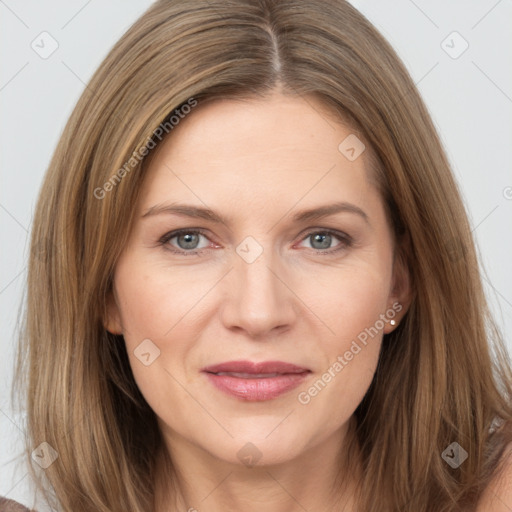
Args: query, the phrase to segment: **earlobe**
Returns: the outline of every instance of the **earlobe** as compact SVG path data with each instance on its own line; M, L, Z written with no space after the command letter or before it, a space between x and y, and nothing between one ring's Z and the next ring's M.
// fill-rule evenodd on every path
M117 302L114 296L114 292L110 291L107 296L106 306L103 318L103 325L106 330L112 334L119 335L123 334L123 330L121 320L119 309Z

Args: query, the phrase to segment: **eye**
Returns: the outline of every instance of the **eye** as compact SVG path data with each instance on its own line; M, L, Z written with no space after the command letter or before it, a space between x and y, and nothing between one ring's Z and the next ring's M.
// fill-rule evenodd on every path
M203 250L208 248L211 242L203 231L199 229L182 229L170 232L161 237L159 241L166 249L178 254L195 255ZM351 237L344 233L332 230L318 229L306 235L302 240L303 243L309 240L309 247L319 253L327 254L336 252L347 248L351 246L353 242ZM339 242L333 246L336 241Z
M318 231L313 231L306 235L303 241L309 241L310 245L309 247L319 252L328 253L337 251L352 246L352 238L343 233L331 230L316 230ZM331 245L337 240L338 242L335 246Z
M201 245L201 237L208 241L208 240L204 233L200 230L194 229L185 229L176 231L165 234L160 240L161 245L171 245L170 249L177 253L189 252L193 254L195 253L193 251L204 249L208 247L208 243Z

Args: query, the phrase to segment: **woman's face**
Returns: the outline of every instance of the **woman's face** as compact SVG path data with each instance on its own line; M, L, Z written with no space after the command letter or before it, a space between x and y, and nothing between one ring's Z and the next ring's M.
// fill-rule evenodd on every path
M147 177L137 209L137 221L115 270L114 293L105 327L124 336L132 370L140 390L156 414L169 447L191 446L227 462L269 464L286 461L333 439L340 439L374 377L383 333L389 333L403 315L407 281L393 264L394 244L381 197L369 178L367 153L348 127L335 123L317 100L278 95L252 101L221 100L197 107L150 156Z

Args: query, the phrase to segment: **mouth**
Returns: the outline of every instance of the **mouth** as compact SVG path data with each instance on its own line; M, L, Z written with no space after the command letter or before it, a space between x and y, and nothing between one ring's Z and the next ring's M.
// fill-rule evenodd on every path
M292 364L278 361L271 361L259 363L255 363L248 361L232 361L207 367L202 369L212 384L219 390L236 398L247 401L263 401L273 399L299 386L311 372L309 369Z

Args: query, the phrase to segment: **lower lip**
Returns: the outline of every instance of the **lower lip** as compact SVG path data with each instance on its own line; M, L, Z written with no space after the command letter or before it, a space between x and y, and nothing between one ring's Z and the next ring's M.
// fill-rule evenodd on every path
M304 380L308 376L309 372L304 372L295 374L284 374L280 376L265 378L242 378L225 375L218 375L211 373L205 373L212 384L222 391L243 400L250 401L263 401L273 399L299 386Z

